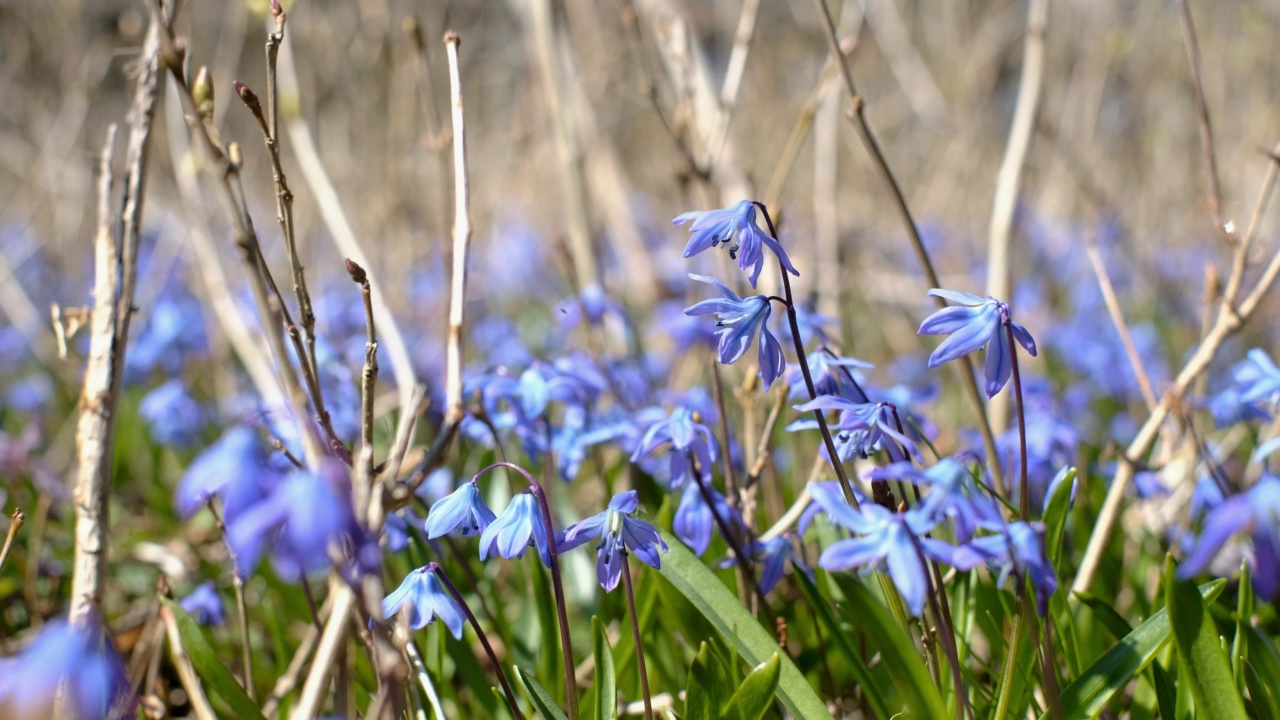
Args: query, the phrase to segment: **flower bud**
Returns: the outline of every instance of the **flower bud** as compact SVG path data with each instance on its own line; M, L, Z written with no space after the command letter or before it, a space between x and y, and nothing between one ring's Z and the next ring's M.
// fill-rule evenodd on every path
M199 113L203 120L208 120L212 118L215 104L215 97L213 80L207 66L201 66L192 85L192 95Z

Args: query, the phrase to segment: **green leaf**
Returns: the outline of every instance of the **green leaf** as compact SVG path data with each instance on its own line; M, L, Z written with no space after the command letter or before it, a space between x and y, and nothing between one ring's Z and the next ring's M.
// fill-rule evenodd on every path
M263 720L263 716L257 705L248 696L209 644L195 620L175 602L167 598L162 598L164 605L174 615L185 650L196 672L202 681L235 712L238 717L250 720Z
M1082 720L1097 717L1113 696L1127 685L1156 655L1168 642L1170 635L1170 622L1166 609L1161 609L1136 628L1089 667L1060 693L1059 702L1064 720ZM1225 580L1219 580L1199 587L1200 594L1210 601L1217 597L1225 586ZM1047 713L1041 716L1041 720L1050 720Z
M558 707L548 691L531 675L525 672L518 665L513 667L516 676L524 686L536 711L546 720L567 720L566 714Z
M1272 693L1280 690L1273 691L1260 676L1252 664L1246 660L1243 664L1243 672L1245 685L1248 690L1254 707L1257 720L1280 720L1280 707L1277 707L1276 698Z
M1160 717L1172 720L1176 717L1176 691L1174 683L1158 660L1151 664L1153 680Z
M1069 514L1072 491L1077 473L1075 466L1065 470L1066 475L1056 488L1053 494L1048 500L1043 517L1043 521L1046 527L1045 538L1045 546L1052 564L1058 572L1062 573L1061 561L1067 516Z
M781 666L780 655L775 652L769 660L754 668L746 677L730 699L722 715L723 720L760 720L771 706L779 683Z
M871 646L878 650L896 687L907 703L911 717L923 720L948 717L946 708L934 684L910 637L902 632L884 605L861 583L849 577L834 575L835 579L844 593L852 616L859 620L858 627L866 633Z
M597 616L592 617L593 647L595 663L595 681L594 685L595 713L596 720L617 720L617 699L616 680L611 649L603 625Z
M777 651L777 645L773 638L706 566L677 539L665 531L660 534L670 549L663 558L660 572L679 592L685 596L747 663L756 665L764 662ZM779 683L777 694L789 711L798 718L824 718L830 716L823 703L789 657L782 657Z
M722 702L729 694L729 683L725 669L706 642L702 642L690 669L686 687L686 706L684 720L719 720Z
M888 718L894 714L878 683L874 682L870 671L848 633L839 624L827 601L820 594L816 587L804 573L795 573L795 578L807 597L827 638L834 642L848 661L853 674L873 715L879 718Z
M1205 604L1192 581L1180 581L1175 578L1176 562L1170 557L1166 560L1165 589L1166 607L1170 616L1175 649L1180 663L1180 678L1188 682L1199 716L1219 720L1244 720L1247 716L1225 653L1220 643L1217 630Z
M1097 620L1110 631L1116 639L1121 639L1132 633L1132 627L1112 606L1101 599L1087 592L1076 592L1075 597L1092 610Z
M1280 694L1280 652L1272 641L1251 625L1247 624L1242 627L1248 641L1248 658L1255 671L1268 687L1273 688ZM1280 701L1279 694L1276 701Z
M552 697L567 702L560 694L564 688L563 668L556 608L554 601L554 592L547 569L539 562L525 564L533 567L532 576L534 591L534 604L536 608L540 634L540 651L538 667L538 673L556 688Z

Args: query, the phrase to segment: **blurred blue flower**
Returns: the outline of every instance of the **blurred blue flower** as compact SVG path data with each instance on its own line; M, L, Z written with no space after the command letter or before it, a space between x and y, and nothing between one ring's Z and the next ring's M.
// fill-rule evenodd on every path
M592 284L583 288L579 294L563 301L559 304L560 324L563 329L568 330L584 321L593 326L603 324L607 315L612 315L622 321L624 326L629 325L627 316L622 305L610 297L597 285Z
M713 529L718 529L712 509L707 503L697 482L685 482L683 488L681 498L673 519L673 533L700 557L705 553L710 543ZM715 506L714 511L731 529L740 529L745 527L740 513L728 504L724 496L708 484L706 488Z
M710 480L717 453L717 445L711 431L704 425L696 421L694 413L680 405L674 409L669 417L650 425L629 459L634 463L651 454L658 448L669 443L670 488L678 487L692 477L693 467L690 455L696 458L700 475L705 480Z
M485 560L492 554L508 559L522 558L528 547L535 544L543 564L550 567L550 558L548 534L538 501L531 492L520 492L513 497L505 509L481 532L479 552L481 560Z
M171 376L180 373L188 357L201 357L207 353L208 348L204 322L204 310L199 302L184 290L163 293L144 317L141 330L131 341L125 357L125 376L133 382L157 369Z
M611 591L618 585L626 555L630 552L643 562L656 569L660 567L660 556L658 550L666 551L667 547L655 529L647 523L632 517L638 506L637 493L633 490L615 495L605 511L570 526L564 532L557 544L558 549L566 552L598 537L602 539L598 546L597 569L598 579L605 591Z
M19 413L30 414L40 411L53 396L54 388L53 379L45 372L35 372L13 382L4 390L3 403L3 408Z
M183 382L175 378L167 381L144 396L139 405L139 414L147 421L152 439L160 445L180 447L190 446L197 441L206 421L205 413L199 404L189 395Z
M409 608L409 627L413 630L420 630L438 618L443 622L455 639L461 639L464 622L463 611L432 570L432 566L428 565L410 572L402 582L400 586L382 601L383 616L389 619L394 618L404 606Z
M744 200L727 209L686 212L673 220L674 225L690 224L691 237L683 253L684 258L688 258L724 243L731 257L738 260L739 268L748 272L751 285L755 287L764 262L763 248L768 247L777 257L787 272L799 276L780 244L756 223L756 206L750 201Z
M1210 408L1218 425L1224 426L1245 420L1270 420L1280 408L1280 370L1265 351L1255 348L1248 351L1245 359L1232 368L1230 385L1210 400Z
M184 474L175 493L175 505L180 515L186 519L199 510L215 495L222 500L224 520L229 523L247 508L260 500L278 476L269 466L268 457L254 431L242 426L236 426L229 430L214 444L199 454Z
M821 345L825 345L830 342L829 331L839 329L840 323L838 319L821 313L817 310L817 294L815 293L803 300L796 300L795 307L797 324L799 328L802 345L807 345L815 339ZM789 323L781 323L779 333L785 344L794 344Z
M587 449L595 445L613 440L634 432L634 427L629 419L624 417L607 418L593 424L588 423L587 411L577 406L570 406L565 409L560 427L553 429L552 449L561 478L567 482L572 481L577 475L586 456Z
M79 720L91 720L110 717L130 717L134 715L132 691L121 660L97 619L91 618L82 624L73 626L63 619L52 620L43 626L33 642L12 659L0 661L0 715L17 720L53 717L55 697L61 691L67 694Z
M1274 600L1280 588L1280 478L1265 472L1261 479L1246 492L1223 501L1208 511L1194 549L1178 570L1179 578L1186 579L1204 572L1229 539L1238 534L1250 534L1254 551L1250 559L1254 588L1260 596Z
M425 525L428 539L435 539L459 529L463 536L479 536L495 519L495 513L485 505L476 483L473 478L470 482L464 483L452 493L431 506Z
M817 395L834 395L846 398L855 402L864 403L869 401L862 387L859 370L874 368L872 364L858 359L841 357L825 348L807 354L806 358ZM790 389L788 398L809 397L803 377L803 371L798 363L790 363L786 365L785 380Z
M785 359L780 344L768 328L767 321L771 313L771 302L765 295L756 295L745 299L741 298L723 283L712 277L690 274L689 278L714 285L722 295L721 299L704 300L686 309L685 313L692 316L717 314L718 358L722 364L733 364L745 354L755 337L759 334L758 351L758 363L766 391L785 369Z
M922 463L922 457L913 440L898 428L898 421L894 418L895 407L888 403L857 403L841 397L826 395L794 407L800 412L840 410L840 416L832 428L840 431L834 434L840 458L849 459L854 457L867 458L881 449L885 450L892 462L906 461L912 458ZM816 428L817 422L811 419L801 419L790 424L787 429L791 431Z
M405 549L409 544L409 524L403 513L407 511L402 510L397 512L389 513L386 517L383 531L387 541L386 549L393 553L397 553Z
M1012 322L1008 305L991 297L985 299L967 292L933 289L928 294L957 304L939 310L926 318L918 330L918 334L949 335L930 355L928 366L934 367L969 354L987 346L987 359L985 365L985 389L988 397L994 397L1006 384L1011 374L1013 349L1009 345L1006 325L1012 332L1013 338L1032 356L1037 355L1035 341L1027 330L1017 323Z
M761 569L759 584L761 592L768 594L776 586L783 576L786 564L790 562L794 567L812 577L812 570L796 552L791 537L787 534L764 540L754 540L744 549L744 553L750 557L753 564ZM720 567L724 568L736 565L738 560L732 556L720 562Z
M227 543L236 553L237 571L246 577L256 569L263 554L270 552L273 566L282 579L297 581L306 575L329 567L331 563L330 549L355 530L355 520L350 503L349 480L344 469L334 461L327 461L318 472L296 471L276 486L269 495L228 522Z
M193 592L180 601L180 606L201 625L222 625L225 621L225 612L223 604L213 581L206 581L197 586Z

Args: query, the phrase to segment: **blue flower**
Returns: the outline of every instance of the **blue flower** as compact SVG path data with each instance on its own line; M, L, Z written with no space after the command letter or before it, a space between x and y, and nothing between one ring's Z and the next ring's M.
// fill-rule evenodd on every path
M786 564L789 561L795 568L804 572L812 578L812 570L796 552L790 537L785 534L770 539L753 541L744 549L744 553L749 556L754 564L761 569L759 584L762 593L767 594L776 586L783 576ZM729 557L720 563L721 568L730 567L737 564L737 558Z
M1202 573L1231 537L1238 534L1250 534L1254 551L1250 560L1255 591L1262 597L1275 599L1280 588L1280 478L1265 472L1263 476L1249 491L1221 502L1207 512L1202 529L1193 551L1178 571L1179 577L1186 579Z
M697 482L686 482L684 486L680 502L673 519L673 532L700 557L705 553L710 543L713 528L717 527L712 509L706 502ZM744 524L740 513L729 505L723 495L708 485L707 490L711 496L715 506L715 512L732 528L743 528Z
M228 431L213 445L198 455L183 476L175 493L175 504L180 515L185 518L190 517L215 496L222 499L224 520L230 523L244 510L260 500L276 480L276 473L269 467L269 459L256 434L246 427L238 426Z
M134 715L132 691L119 656L97 620L91 619L80 625L72 625L61 618L45 624L33 642L12 659L0 661L0 716L22 718L53 717L55 698L61 687L66 692L80 720Z
M599 582L606 591L612 591L618 584L627 553L632 552L644 563L656 569L660 567L660 557L657 547L666 552L667 547L656 530L649 524L630 516L638 507L637 493L633 490L615 495L605 511L570 526L564 532L557 545L561 551L568 551L600 536L602 542L598 545L597 570Z
M430 564L410 572L398 588L387 596L382 602L383 616L390 619L400 612L402 607L408 607L409 627L414 630L422 629L437 618L441 619L455 639L461 639L464 622L463 611L433 571Z
M483 532L495 519L495 514L484 503L474 478L471 482L465 483L451 494L432 505L425 523L425 528L429 539L435 539L459 529L463 536L475 536Z
M633 464L663 445L669 443L670 487L677 487L692 477L693 467L689 455L696 457L701 477L709 481L717 452L717 446L709 428L695 421L693 412L684 407L676 407L668 418L650 426L630 457Z
M857 403L841 397L827 395L818 397L794 408L800 411L817 411L840 410L840 415L834 427L840 431L836 434L837 450L841 458L848 459L855 457L867 458L879 450L884 449L892 462L905 461L913 457L917 462L922 462L922 457L913 440L898 428L898 421L894 415L896 407L888 403ZM787 427L791 431L816 427L816 420L798 420Z
M1210 400L1210 408L1219 427L1250 419L1269 420L1280 406L1280 370L1265 351L1255 348L1248 351L1245 359L1232 368L1232 384Z
M683 253L686 259L723 243L727 248L731 258L737 259L740 269L749 272L749 279L754 289L764 262L763 247L767 246L777 257L784 268L795 276L800 276L778 241L762 230L756 222L756 206L750 201L744 200L729 208L706 211L686 212L673 220L673 224L678 226L690 222L691 237Z
M861 536L837 541L826 548L817 563L826 570L846 570L854 568L884 566L911 614L916 617L922 613L928 587L926 557L950 563L952 547L940 541L921 539L935 524L928 516L914 508L905 513L896 513L874 503L862 503L860 511L853 508L841 502L823 508L829 518Z
M348 482L344 470L333 461L324 464L318 474L302 471L294 472L276 487L271 494L228 522L227 543L236 552L237 572L246 577L255 570L263 554L270 551L273 567L283 579L298 580L311 573L330 566L330 549L353 531L355 522L349 495L342 486Z
M773 381L781 375L785 368L785 359L780 345L766 325L771 312L771 302L765 295L756 295L745 299L741 298L723 283L712 277L690 274L689 278L714 285L720 292L723 298L702 301L684 310L687 315L695 316L715 313L718 317L717 334L719 338L718 357L722 364L733 364L745 354L757 334L761 337L758 344L758 361L766 392Z
M222 625L225 620L225 612L223 604L213 581L206 581L198 586L193 592L180 601L180 606L201 625Z
M999 569L997 585L1002 585L1011 574L1019 578L1029 578L1037 597L1038 610L1042 616L1046 614L1049 599L1056 591L1058 585L1055 571L1047 557L1044 545L1045 525L1039 522L1018 521L1009 524L996 534L980 537L957 549L950 561L960 571L971 569L985 560Z
M926 470L919 470L909 463L895 463L872 471L871 477L875 480L896 479L929 486L930 490L917 507L935 522L939 522L945 518L952 518L955 522L956 539L962 543L968 542L980 527L991 529L1000 527L1002 520L999 510L989 496L979 489L973 476L965 465L953 458L944 458Z
M484 530L480 538L480 558L485 561L491 553L507 559L521 559L528 547L535 544L543 564L549 567L551 563L547 531L538 501L531 492L521 492L516 495L502 512Z
M927 317L918 330L918 334L937 335L950 335L931 353L928 363L931 368L974 352L986 346L988 354L985 366L985 389L988 397L994 397L1006 384L1011 374L1013 350L1010 346L1005 328L1009 327L1015 340L1033 357L1037 353L1034 339L1024 327L1012 321L1008 305L991 297L984 299L971 293L938 289L931 289L928 294L957 304L940 310Z
M817 395L837 395L857 402L864 403L869 401L860 384L860 373L855 375L857 370L874 368L872 364L858 359L840 357L828 349L824 348L808 354L806 359ZM799 363L791 363L786 366L785 380L790 387L789 398L809 397L803 378L803 371Z
M597 285L591 284L582 289L578 295L562 301L559 306L561 328L568 330L585 320L589 325L597 326L603 323L607 315L612 314L626 324L627 316L622 306L610 297Z
M205 426L205 414L201 407L188 393L182 382L172 378L144 396L139 405L138 412L148 424L152 439L160 445L185 447L194 443L199 438L199 431Z
M827 508L841 508L840 512L844 512L843 508L854 510L846 502L839 481L810 482L808 488L810 495L811 501L797 522L797 533L803 537L811 523L818 515L825 513ZM866 496L854 485L852 489L855 499L860 505L867 500Z

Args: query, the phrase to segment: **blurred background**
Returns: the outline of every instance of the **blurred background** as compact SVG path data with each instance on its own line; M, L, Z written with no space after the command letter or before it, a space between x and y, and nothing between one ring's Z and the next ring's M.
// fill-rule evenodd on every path
M573 296L608 298L633 333L603 332L586 343L642 345L653 381L687 388L697 375L677 362L689 324L678 310L707 295L684 273L727 270L724 252L680 260L687 234L669 221L683 211L728 206L747 196L767 201L779 216L781 238L801 272L796 292L833 320L827 331L844 352L877 363L877 381L921 386L926 346L914 331L930 307L921 273L893 205L844 113L849 106L813 3L657 0L291 2L280 68L284 167L294 191L297 229L320 320L328 396L343 435L353 440L364 332L362 308L334 242L344 219L369 258L369 269L396 318L414 372L440 394L453 189L445 28L460 33L473 225L467 364L471 372L562 353L574 343ZM1142 399L1083 248L1096 242L1157 392L1199 336L1207 268L1229 261L1209 207L1192 76L1175 3L1060 0L1049 7L1039 109L1028 143L1011 222L1011 305L1045 350L1028 374L1044 380L1045 398L1099 446L1130 438ZM90 301L96 165L108 124L124 122L149 11L141 0L1 1L0 11L0 475L33 479L38 490L14 500L65 497L83 358L83 332L61 358L49 320L52 303L71 310ZM864 109L948 287L984 293L992 208L1022 75L1028 8L1026 2L830 1ZM181 465L251 403L227 327L255 323L228 228L190 150L180 107L165 81L151 146L143 244L121 442L117 460L136 478L166 478L135 489L161 507ZM1238 229L1247 224L1272 146L1279 139L1275 2L1193 3L1222 195L1221 217ZM255 225L282 288L289 269L277 225L271 167L259 129L230 87L238 79L264 95L265 2L184 2L175 26L187 38L192 71L207 64L215 81L219 132L240 144ZM1223 355L1223 368L1250 345L1274 340L1274 313L1268 309ZM1276 220L1266 216L1258 238L1269 248ZM382 389L393 396L392 362L384 358ZM959 395L942 413L967 417ZM338 200L319 202L328 183Z

